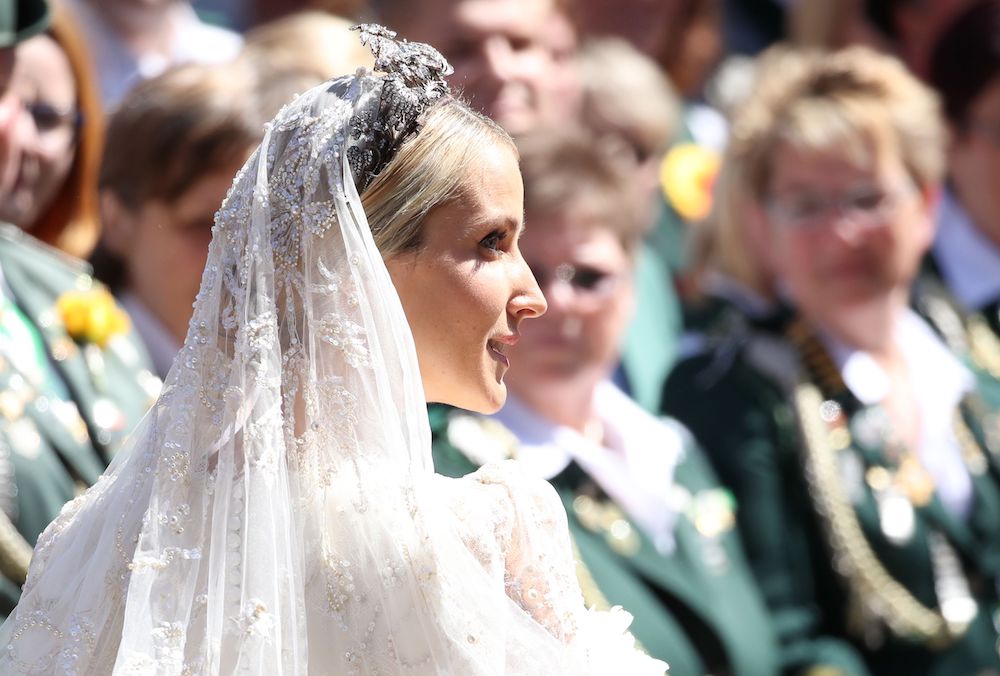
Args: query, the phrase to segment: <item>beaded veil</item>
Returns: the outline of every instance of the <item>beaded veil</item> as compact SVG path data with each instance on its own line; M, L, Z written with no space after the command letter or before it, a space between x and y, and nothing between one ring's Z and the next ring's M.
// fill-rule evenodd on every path
M509 465L487 467L467 479L451 480L433 475L428 424L415 347L397 294L369 230L358 193L417 129L420 113L446 95L447 63L429 47L392 41L393 33L363 26L385 77L361 71L310 90L283 109L267 129L261 145L240 171L216 219L207 264L187 338L158 401L98 484L65 508L38 541L20 605L0 630L0 672L43 674L516 674L663 673L663 665L637 653L627 632L628 614L584 611L561 506L548 485L524 479Z

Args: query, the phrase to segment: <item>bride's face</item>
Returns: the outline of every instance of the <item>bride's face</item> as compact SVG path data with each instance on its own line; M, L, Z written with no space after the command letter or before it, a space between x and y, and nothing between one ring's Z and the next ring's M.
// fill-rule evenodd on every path
M427 401L445 403L488 414L500 409L507 397L503 378L509 366L507 351L518 339L520 321L543 314L547 305L517 246L523 223L523 187L514 152L508 147L489 145L478 160L469 163L456 198L433 210L424 221L420 249L395 256L386 261L414 336Z

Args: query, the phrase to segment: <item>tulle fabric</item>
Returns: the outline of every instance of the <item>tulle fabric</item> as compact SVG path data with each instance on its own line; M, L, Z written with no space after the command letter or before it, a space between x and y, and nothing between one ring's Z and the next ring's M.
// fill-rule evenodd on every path
M231 674L578 674L611 672L662 674L664 665L637 654L626 631L628 616L587 612L582 606L561 506L548 485L521 478L513 466L492 466L458 482L433 475L428 424L413 340L397 295L370 233L347 161L352 117L379 96L380 78L361 73L310 90L282 111L238 176L217 217L206 268L186 341L152 410L97 484L67 506L39 539L20 604L0 630L0 673L200 675Z

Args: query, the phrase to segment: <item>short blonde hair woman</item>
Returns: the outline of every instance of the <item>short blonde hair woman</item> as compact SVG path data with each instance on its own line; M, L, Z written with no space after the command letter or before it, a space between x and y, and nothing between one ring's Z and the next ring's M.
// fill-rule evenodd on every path
M712 456L721 477L737 495L739 522L750 559L778 628L788 668L832 667L848 673L958 674L1000 669L994 613L999 600L995 586L977 584L1000 574L1000 482L992 440L999 386L953 345L941 339L963 329L944 299L923 294L913 300L926 318L909 309L910 289L933 234L933 209L943 168L944 134L937 98L895 59L861 47L830 53L771 52L766 58L793 66L751 95L734 116L729 154L739 174L735 186L745 217L728 222L749 245L745 251L773 281L767 290L787 304L791 312L767 328L731 322L703 352L678 364L665 389L665 408L688 425Z

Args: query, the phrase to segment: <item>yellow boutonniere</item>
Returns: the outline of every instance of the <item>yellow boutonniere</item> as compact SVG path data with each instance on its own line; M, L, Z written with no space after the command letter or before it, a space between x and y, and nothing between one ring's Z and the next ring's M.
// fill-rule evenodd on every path
M104 287L81 291L72 291L64 293L57 301L57 310L68 333L76 342L93 343L103 348L116 336L127 332L130 328L130 321L127 315L116 303L112 295Z
M712 188L720 166L720 160L717 153L692 143L681 143L674 146L666 155L661 165L660 174L661 185L665 196L680 216L687 221L698 221L706 217L710 211L712 200Z

